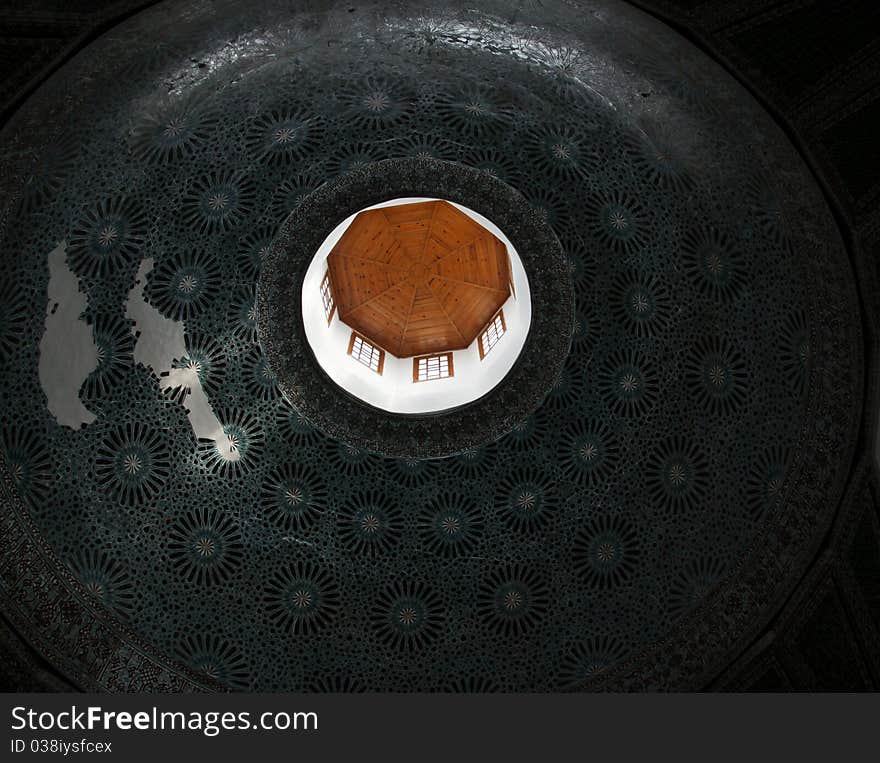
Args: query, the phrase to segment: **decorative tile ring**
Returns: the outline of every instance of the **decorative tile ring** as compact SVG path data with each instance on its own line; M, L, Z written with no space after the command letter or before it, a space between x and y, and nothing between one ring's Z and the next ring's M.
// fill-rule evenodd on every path
M403 158L366 164L310 193L280 227L278 235L263 260L257 292L258 335L266 357L283 393L305 418L330 435L356 447L391 456L414 458L441 457L474 448L505 435L537 408L557 381L570 348L574 324L574 299L570 271L557 238L543 216L514 189L487 172L454 163L428 158ZM340 388L319 365L305 335L302 312L302 288L304 273L324 239L342 220L368 206L396 197L437 197L457 202L480 212L498 225L512 239L528 275L532 304L532 321L523 349L507 376L481 399L455 409L425 414L396 414L374 408Z

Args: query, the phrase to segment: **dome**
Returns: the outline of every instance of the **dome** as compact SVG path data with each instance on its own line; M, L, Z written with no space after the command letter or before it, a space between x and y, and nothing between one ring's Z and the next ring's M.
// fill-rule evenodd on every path
M9 164L0 176L0 247L6 279L0 307L0 426L6 610L14 627L73 687L102 690L393 691L702 689L731 666L781 612L827 537L850 479L866 386L860 303L848 250L828 200L790 137L742 85L703 51L658 20L615 0L529 3L406 3L375 12L350 5L179 1L130 16L66 63L23 103L0 135ZM472 367L488 375L517 324L510 303L524 310L519 341L505 368L463 402L409 410L362 399L336 382L319 358L302 311L310 298L325 337L347 325L338 356L358 373L377 375L345 353L351 331L409 366L422 355L472 348L502 308L512 331ZM321 307L323 270L308 272L323 242L353 215L325 263L335 306ZM409 387L435 391L451 381L408 378ZM471 380L456 356L456 379Z

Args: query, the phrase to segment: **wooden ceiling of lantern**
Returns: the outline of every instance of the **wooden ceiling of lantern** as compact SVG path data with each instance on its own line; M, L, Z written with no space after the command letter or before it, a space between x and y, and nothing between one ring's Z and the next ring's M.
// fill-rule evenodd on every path
M474 220L445 201L432 201L380 208L359 213L327 257L332 291L340 320L395 356L406 357L467 348L511 294L511 271L506 246Z

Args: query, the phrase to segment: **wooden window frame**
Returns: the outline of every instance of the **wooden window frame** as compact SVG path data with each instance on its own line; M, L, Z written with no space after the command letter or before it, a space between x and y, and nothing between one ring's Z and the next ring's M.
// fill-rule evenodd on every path
M320 285L320 291L323 305L327 319L328 326L331 324L333 316L336 310L336 304L332 289L332 284L330 280L329 268L325 273ZM328 308L328 302L330 307Z
M506 322L502 308L492 318L478 335L478 347L481 361L483 360L500 341L507 332ZM488 349L484 351L483 338L495 324L499 317L502 329L494 343Z
M516 299L516 294L514 278L514 274L510 257L505 246L505 251L507 259L508 269L508 279L510 294Z
M352 331L348 347L347 354L362 365L381 376L384 370L385 350L356 332ZM362 345L368 346L372 350L378 352L378 361L376 369L372 368L372 364L363 361L360 353L356 356L353 351L356 339L361 341Z
M419 356L413 358L413 382L417 383L440 380L454 377L454 357L452 352L436 353ZM419 362L423 360L427 361L434 358L442 358L444 357L448 358L448 374L444 376L440 376L432 378L419 378Z

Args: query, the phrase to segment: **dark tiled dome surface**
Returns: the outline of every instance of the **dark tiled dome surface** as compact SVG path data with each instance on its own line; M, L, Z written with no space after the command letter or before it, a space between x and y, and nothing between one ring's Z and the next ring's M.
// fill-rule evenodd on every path
M0 305L0 436L5 455L2 565L9 615L66 675L81 685L121 690L219 684L238 689L352 688L422 690L462 687L526 690L610 685L628 688L697 686L776 610L826 529L846 478L861 400L861 345L856 300L843 244L818 189L784 136L739 87L683 40L624 5L542 4L511 18L501 4L385 7L379 11L327 6L296 14L283 3L228 3L228 14L201 3L170 4L134 18L84 51L31 100L4 132L2 255L7 276ZM561 242L575 280L577 330L561 375L543 405L505 436L447 460L383 459L329 438L300 417L281 397L257 342L254 294L261 254L282 222L313 189L367 162L422 154L491 171L538 208ZM54 314L82 330L94 349L95 369L59 404L59 367L48 355ZM205 397L208 424L194 420L192 401L168 382L189 373ZM181 353L163 356L156 325L179 337Z

